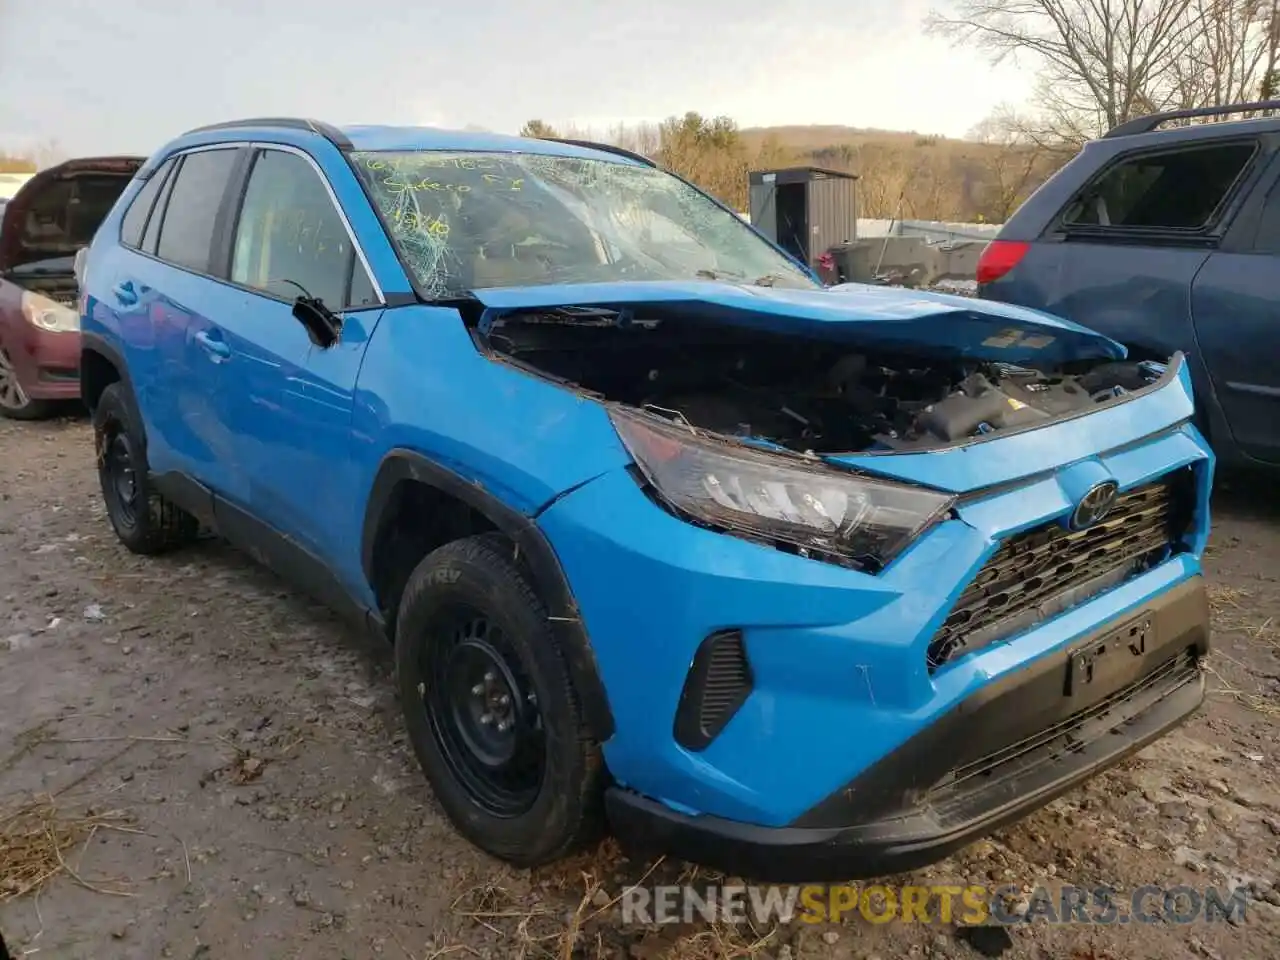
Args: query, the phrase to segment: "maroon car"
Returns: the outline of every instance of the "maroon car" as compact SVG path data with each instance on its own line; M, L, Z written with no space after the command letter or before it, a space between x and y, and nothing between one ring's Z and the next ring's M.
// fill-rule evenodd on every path
M79 318L74 263L77 250L88 245L98 227L145 158L114 156L74 159L35 174L4 206L0 222L0 416L33 421L56 413L62 402L79 398Z

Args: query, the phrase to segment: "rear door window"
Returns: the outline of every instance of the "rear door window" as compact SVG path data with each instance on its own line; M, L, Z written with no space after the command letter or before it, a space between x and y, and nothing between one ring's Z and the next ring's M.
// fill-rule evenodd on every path
M161 185L159 196L147 221L141 248L144 252L155 255L158 243L160 227L163 222L166 213L168 200L179 168L182 162L181 158L175 158L170 161L173 166Z
M172 157L156 170L134 197L122 221L121 230L121 242L132 248L140 248L147 221L158 195L175 163Z
M1257 150L1255 141L1236 142L1141 154L1107 168L1079 193L1063 213L1062 222L1065 229L1080 228L1090 231L1142 231L1199 232L1214 226L1235 186L1241 180Z
M161 259L197 272L205 273L209 271L216 218L238 155L236 148L195 151L186 155L173 183L160 227L156 254Z

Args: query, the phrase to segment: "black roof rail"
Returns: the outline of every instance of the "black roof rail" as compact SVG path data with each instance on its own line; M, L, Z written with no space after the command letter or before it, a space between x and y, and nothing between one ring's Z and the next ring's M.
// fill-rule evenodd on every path
M658 166L652 159L640 154L612 144L584 140L553 137L543 137L538 139L602 151L627 158L651 167Z
M324 137L341 150L350 150L353 146L350 140L337 128L324 122L305 118L281 117L270 117L266 118L250 118L220 122L206 125L187 131L188 134L248 127L273 127L311 132Z
M1201 118L1267 110L1280 110L1280 99L1257 102L1177 110L1151 114L1135 118L1117 125L1105 134L1103 138L1115 138L1151 132L1164 123L1172 120Z

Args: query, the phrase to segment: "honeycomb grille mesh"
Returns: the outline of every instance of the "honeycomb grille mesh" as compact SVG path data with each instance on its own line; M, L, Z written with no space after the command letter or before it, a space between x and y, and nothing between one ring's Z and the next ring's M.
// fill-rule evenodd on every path
M928 663L931 671L954 659L1009 637L1148 570L1185 547L1180 541L1189 527L1194 509L1194 473L1189 466L1154 482L1121 494L1106 519L1082 531L1069 531L1055 520L1007 539L968 586L928 646Z

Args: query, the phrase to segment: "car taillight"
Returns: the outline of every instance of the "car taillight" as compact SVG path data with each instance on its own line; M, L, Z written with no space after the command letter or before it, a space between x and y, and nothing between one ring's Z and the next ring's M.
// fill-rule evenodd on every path
M1005 276L1017 265L1030 249L1030 243L1022 242L994 240L987 245L980 258L976 270L976 281L980 284L993 282Z

